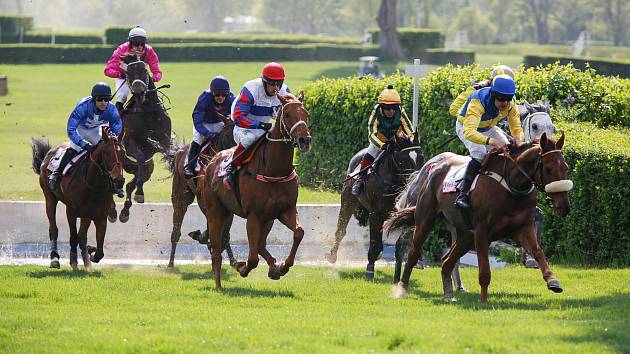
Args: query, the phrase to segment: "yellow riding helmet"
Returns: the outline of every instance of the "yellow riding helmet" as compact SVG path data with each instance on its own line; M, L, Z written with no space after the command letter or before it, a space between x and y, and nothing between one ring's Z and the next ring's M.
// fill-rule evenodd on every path
M378 98L378 103L381 104L399 104L401 103L401 99L399 94L393 87L393 85L388 85L386 89L381 92Z

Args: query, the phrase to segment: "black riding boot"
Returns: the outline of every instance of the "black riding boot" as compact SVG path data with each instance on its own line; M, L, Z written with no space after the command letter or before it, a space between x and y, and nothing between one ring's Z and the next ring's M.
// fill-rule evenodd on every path
M200 145L193 141L190 145L188 153L188 161L184 168L184 175L186 179L194 178L195 174L195 167L196 163L201 147Z
M352 195L358 197L364 190L367 178L368 168L375 159L370 154L366 153L360 162L360 173L356 176L357 180L355 182L352 187Z
M48 184L50 190L56 190L59 186L60 179L64 169L70 160L77 156L78 153L71 147L65 150L67 151L63 155L56 170L52 172L49 177Z
M467 209L470 207L469 194L470 189L474 179L478 172L480 164L477 160L472 159L468 164L466 169L461 191L455 202L456 206L463 209Z

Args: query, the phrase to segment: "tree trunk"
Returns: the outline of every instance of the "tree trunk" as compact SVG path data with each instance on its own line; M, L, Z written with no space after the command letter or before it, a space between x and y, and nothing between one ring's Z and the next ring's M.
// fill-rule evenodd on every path
M379 45L382 52L396 59L403 59L404 55L400 46L397 29L397 25L396 0L382 0L377 19L380 30L379 35Z
M535 19L537 35L537 44L548 44L550 39L549 28L548 23L548 19L550 8L550 0L526 0L527 5L531 8L532 14Z
M616 47L622 45L625 33L625 29L626 23L625 19L629 12L623 0L607 0L604 2L606 23L613 36L613 43Z

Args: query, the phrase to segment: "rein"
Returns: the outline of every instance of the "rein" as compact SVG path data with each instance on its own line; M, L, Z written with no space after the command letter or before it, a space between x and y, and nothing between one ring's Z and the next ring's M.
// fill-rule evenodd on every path
M282 138L275 139L270 136L271 132L267 132L266 139L272 142L283 142L287 143L291 142L295 143L295 139L291 135L295 129L301 125L308 125L304 120L299 120L289 128L287 126L285 120L285 108L290 105L295 104L301 105L302 103L298 101L297 102L289 102L282 106L278 115L277 121L279 120L280 124L279 127Z
M88 189L98 191L114 191L115 189L114 185L114 181L110 171L109 171L93 158L91 151L88 156L90 162L95 165L98 169L99 175L107 177L108 181L108 186L104 189L100 189L90 184L86 177L85 182L88 188ZM118 158L118 154L114 154L116 161L114 165L122 165ZM124 149L123 145L119 142L117 140L114 144L119 146ZM87 169L86 172L87 174Z

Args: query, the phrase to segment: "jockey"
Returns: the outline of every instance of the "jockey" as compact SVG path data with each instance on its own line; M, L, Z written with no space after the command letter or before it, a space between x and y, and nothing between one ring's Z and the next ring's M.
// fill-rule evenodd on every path
M147 63L152 74L154 82L159 82L162 77L162 73L159 67L159 59L153 48L147 44L147 33L141 26L137 26L129 31L128 41L117 47L108 61L104 70L104 74L108 77L116 79L116 107L121 115L122 113L124 104L130 91L129 85L126 84L126 71L127 65L121 61L121 57L133 54L140 60Z
M514 98L516 88L514 81L509 75L501 74L493 78L491 86L477 90L470 96L460 111L456 125L456 133L469 151L471 159L467 166L461 191L455 203L459 208L469 209L469 190L480 166L480 162L491 147L502 148L506 147L509 143L505 133L495 125L500 121L507 118L511 134L515 142L520 142L523 138L523 130L521 126L519 113Z
M231 190L234 179L234 172L243 159L243 151L250 146L272 128L271 120L275 117L282 104L276 95L284 95L291 92L284 83L285 75L284 69L279 63L271 62L264 66L261 77L245 83L239 95L232 104L232 118L236 124L234 128L234 139L237 145L230 163L227 168L223 183L226 189Z
M195 164L201 148L207 141L216 137L225 125L219 115L229 116L232 104L234 100L234 95L230 90L229 83L225 77L221 76L216 76L211 80L210 89L202 92L193 111L192 116L194 125L193 130L193 141L191 142L188 154L188 162L184 168L184 176L191 179L195 174Z
M111 89L105 82L98 82L92 88L91 95L80 100L71 114L68 120L67 127L67 133L70 140L70 146L63 155L57 168L49 177L48 185L51 190L56 190L59 186L59 182L63 171L68 162L76 156L83 150L87 150L91 153L95 148L101 139L101 125L109 125L114 134L119 135L122 129L122 122L114 105L110 103L111 97Z
M402 131L411 141L414 136L412 125L404 109L400 106L401 100L400 96L396 90L394 90L392 85L388 85L386 89L381 92L368 121L368 139L370 143L367 151L360 162L360 171L352 188L352 195L359 196L364 189L367 178L367 168L375 159L380 154L391 146L390 140L393 136Z
M493 79L498 75L504 74L509 76L514 80L514 74L513 70L509 67L505 65L498 65L493 69L491 73L491 77L489 80L485 80L475 83L457 96L457 97L452 103L449 108L449 113L453 116L457 118L461 109L471 95L476 91L482 88L490 87Z

